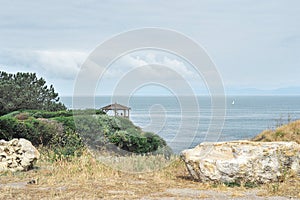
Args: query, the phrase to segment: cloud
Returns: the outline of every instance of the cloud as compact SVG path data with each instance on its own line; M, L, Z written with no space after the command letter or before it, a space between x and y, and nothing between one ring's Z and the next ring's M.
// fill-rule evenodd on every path
M142 82L148 86L143 88L143 92L150 92L157 94L152 87L148 88L149 84L155 84L157 89L159 84L163 84L167 82L176 88L182 88L183 84L188 84L200 94L206 93L206 86L204 81L202 78L191 65L179 57L165 52L150 51L146 50L147 53L143 52L137 52L125 55L113 63L111 65L105 73L104 76L99 79L97 90L99 94L109 94L114 90L116 86L120 84L125 87L139 83L139 87L143 85Z
M140 75L137 77L150 76L154 78L169 79L173 79L172 72L171 74L165 73L161 73L163 72L153 68L152 69L151 65L158 65L162 66L162 71L165 66L166 67L172 70L177 73L184 78L189 80L193 80L199 78L196 73L192 66L187 63L178 57L170 56L165 53L160 53L156 54L152 52L148 53L137 53L126 55L122 57L110 66L105 75L105 78L114 78L116 79L121 77L125 74L130 72L133 68L141 67L139 71Z
M24 71L37 72L39 75L50 78L63 79L74 79L79 71L81 65L87 56L86 52L66 51L30 51L26 50L22 51L18 50L2 50L0 53L0 62L1 70L11 72Z
M256 0L248 1L240 1L234 0L226 1L216 0L204 1L190 0L188 4L184 1L148 1L144 0L116 1L75 0L71 1L47 0L45 1L1 1L0 12L0 69L11 72L22 71L30 71L35 72L44 77L50 77L53 83L61 84L60 80L70 80L74 79L81 63L87 55L80 51L90 51L106 39L120 32L143 27L158 27L174 29L185 34L204 46L216 64L226 85L240 87L255 87L259 88L287 86L300 86L298 75L300 71L299 64L300 39L299 18L300 1L292 0L287 3L283 1L275 1L269 2ZM165 58L152 54L148 54L140 57L134 55L124 59L120 65L108 71L107 77L118 78L128 69L148 63L155 63L168 65L188 79L192 79L195 75L188 65L180 60L170 57ZM164 74L152 71L157 76L172 78ZM50 49L60 49L63 51L54 51Z

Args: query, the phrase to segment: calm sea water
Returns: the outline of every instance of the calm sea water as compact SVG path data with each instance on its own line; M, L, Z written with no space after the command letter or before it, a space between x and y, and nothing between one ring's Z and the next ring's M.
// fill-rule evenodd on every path
M199 107L196 109L188 104L184 104L184 113L182 110L183 103L174 97L149 97L133 96L127 101L120 97L113 100L131 107L130 116L130 120L136 125L140 126L146 131L151 131L156 133L165 139L172 149L177 153L187 148L192 148L201 142L206 141L207 134L209 134L208 129L211 123L212 115L211 101L210 97L197 97ZM226 106L226 114L223 128L220 135L217 135L214 139L217 141L223 141L245 139L249 139L266 129L272 129L281 123L286 123L291 120L300 119L300 96L228 96ZM111 103L111 97L95 97L95 108L100 108ZM62 97L61 100L67 107L72 108L72 97ZM212 124L212 127L215 126L221 127L221 124ZM189 97L185 97L185 102L189 102ZM84 97L81 102L85 102Z

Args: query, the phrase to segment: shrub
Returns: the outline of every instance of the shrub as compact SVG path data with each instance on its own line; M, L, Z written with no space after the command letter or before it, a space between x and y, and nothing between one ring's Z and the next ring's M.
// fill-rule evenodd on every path
M276 131L275 133L276 137L282 137L286 134L284 132L280 131Z
M21 137L28 138L28 129L26 129L26 127L23 123L19 123L17 119L16 118L4 116L5 117L0 117L0 137L1 139L10 140L14 138L19 138Z
M37 112L32 111L32 116L36 118L48 118L46 119L57 117L66 117L73 116L73 115L72 111L68 110L65 110L61 111L52 112L48 111L35 111Z
M121 123L119 119L120 118L113 117L106 115L101 115L96 118L102 130L105 130L104 133L107 136L119 130L125 130L125 128L123 128Z
M64 128L65 131L70 130L75 132L76 130L76 128L73 116L69 116L71 117L56 117L51 119L54 120L62 124Z
M141 128L136 126L129 120L125 118L121 117L113 117L118 121L117 123L120 129L122 130L126 130L132 128L138 129L141 133Z
M25 120L29 118L29 114L27 113L20 113L15 116L18 120Z
M54 112L30 110L25 112L17 113L0 117L0 139L10 140L14 138L24 138L29 140L36 146L42 145L48 147L56 154L55 158L68 157L76 154L79 155L84 143L94 149L104 149L111 144L115 145L121 149L134 153L146 153L161 150L158 152L166 152L165 149L166 143L162 138L155 134L150 132L144 132L127 119L120 117L114 117L106 115L81 115L69 116L72 111L60 111ZM92 111L89 109L88 113ZM85 113L83 110L81 113Z
M80 135L84 142L88 145L93 147L97 145L102 145L108 142L103 131L103 127L98 119L94 116L78 116L74 118L74 121L76 125L76 130Z
M25 120L19 120L14 117L0 117L0 139L10 140L14 138L24 138L32 142L33 146L44 146L49 148L53 150L57 155L57 159L63 156L66 157L72 156L76 154L79 155L83 147L83 143L81 139L78 134L74 131L68 128L65 129L63 125L57 121L46 119L41 119L29 118Z
M166 142L162 138L157 135L153 133L148 132L144 132L138 127L133 124L130 120L120 117L114 117L106 115L102 115L98 116L76 116L75 118L77 131L78 131L86 144L91 147L97 149L97 147L107 145L105 144L111 143L124 150L129 152L138 153L146 153L156 151L159 147L162 148L166 146Z
M82 154L84 147L83 143L80 137L76 132L72 131L67 131L60 135L54 135L56 136L52 138L50 146L56 155L56 157L57 159L66 158L76 155L76 156L80 156Z
M1 116L6 117L13 117L20 113L20 111L13 111L15 112L11 112L7 114Z
M164 140L158 136L152 133L146 132L148 133L141 133L139 132L135 129L130 129L127 131L122 130L114 133L113 135L109 136L109 141L114 144L118 146L120 148L127 151L135 153L147 153L156 151L159 147L163 148L166 144Z
M0 117L0 135L1 139L10 140L14 138L24 138L31 141L33 145L37 146L41 145L45 145L46 147L50 142L51 140L54 135L62 132L62 126L61 126L57 123L53 121L44 121L38 120L34 118L29 118L25 120L22 120L22 121L12 117Z
M71 117L75 115L82 115L102 115L104 112L100 110L90 109L86 109L88 110L65 110L55 111L37 110L25 110L21 111L21 114L26 113L30 116L36 118L44 118L48 119L60 117ZM15 116L20 113L20 111L16 111L16 112L9 113L10 116Z
M142 134L147 138L147 141L150 145L151 143L150 150L151 151L156 151L160 146L160 148L167 145L165 141L165 140L162 139L162 138L155 134L151 132L146 132Z
M99 115L106 115L106 113L104 111L95 109L87 109L83 110L73 110L73 115L96 115L94 114Z

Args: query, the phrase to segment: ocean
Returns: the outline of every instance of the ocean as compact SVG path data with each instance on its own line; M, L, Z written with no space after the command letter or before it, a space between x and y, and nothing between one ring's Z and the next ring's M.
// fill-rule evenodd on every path
M191 105L181 102L179 98L168 96L162 96L158 97L152 96L133 96L126 100L122 97L114 98L114 101L111 101L111 97L105 96L94 98L95 104L94 108L98 109L111 103L116 102L127 106L131 108L130 113L130 119L135 125L139 126L145 131L149 131L154 132L164 138L176 154L184 149L191 148L204 141L224 141L250 139L266 129L273 129L282 124L295 120L300 119L300 96L226 96L226 114L224 117L224 124L222 129L222 124L212 124L212 110L210 97L206 96L197 96L198 106L197 108ZM61 101L69 108L73 108L72 101L72 97L61 97ZM212 135L215 137L206 137L210 134L214 134L209 131L209 126L221 129L220 134ZM183 97L185 102L189 102L191 97ZM85 102L84 97L81 102ZM184 104L184 108L181 107Z

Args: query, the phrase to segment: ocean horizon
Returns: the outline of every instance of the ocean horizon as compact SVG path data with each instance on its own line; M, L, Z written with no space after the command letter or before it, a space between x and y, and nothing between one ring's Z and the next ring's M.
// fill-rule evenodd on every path
M99 109L109 104L117 102L130 107L130 120L145 131L150 131L155 133L165 139L168 145L172 148L175 153L178 153L185 149L194 147L199 143L207 141L207 134L213 134L209 132L209 126L222 126L219 124L211 124L212 115L211 98L208 96L197 96L198 110L191 106L185 104L185 108L182 108L178 98L173 96L131 96L130 98L122 97L101 96L97 96L92 98L95 102L93 106L88 106L84 101L90 97L80 97L82 104L81 108L92 108ZM282 124L299 119L300 119L300 96L297 95L293 96L290 95L286 96L253 95L249 96L243 95L231 95L226 97L226 114L224 117L224 125L220 133L213 137L210 137L210 141L225 141L251 139L264 130L269 129L273 129ZM61 100L69 109L73 109L72 96L62 96ZM185 96L181 97L186 103L190 101L191 96Z

